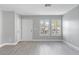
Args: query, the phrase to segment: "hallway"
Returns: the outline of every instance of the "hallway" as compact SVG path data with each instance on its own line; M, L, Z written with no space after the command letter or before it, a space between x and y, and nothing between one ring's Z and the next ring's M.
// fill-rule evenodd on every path
M43 42L39 41L41 42L37 41L27 41L29 42L25 41L21 41L23 42L20 42L16 45L8 45L4 46L1 48L0 49L0 54L3 55L79 55L79 51L74 50L72 47L70 47L64 43L60 41L57 42L51 41L52 42L48 41L41 41Z

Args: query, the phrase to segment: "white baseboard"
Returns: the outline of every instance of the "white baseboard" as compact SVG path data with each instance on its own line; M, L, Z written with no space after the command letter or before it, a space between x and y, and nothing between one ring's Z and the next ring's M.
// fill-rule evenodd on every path
M18 41L14 43L6 43L0 44L0 48L6 45L14 45L18 44L19 41Z
M79 47L76 46L69 42L64 40L64 44L65 43L76 50L78 50L79 52Z
M19 44L17 43L21 41L18 41L14 43L8 43L0 44L0 47L2 47L6 45L14 45ZM64 41L62 40L20 40L23 41Z
M23 41L63 41L63 38L62 40L58 39L54 40L50 39L47 40L43 39L33 39L35 40L31 39L33 40L20 40Z

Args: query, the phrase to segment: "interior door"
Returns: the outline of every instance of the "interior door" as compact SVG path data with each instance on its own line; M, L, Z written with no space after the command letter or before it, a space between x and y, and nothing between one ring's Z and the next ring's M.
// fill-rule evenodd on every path
M32 40L32 27L33 23L31 19L23 19L22 22L22 41L27 41Z

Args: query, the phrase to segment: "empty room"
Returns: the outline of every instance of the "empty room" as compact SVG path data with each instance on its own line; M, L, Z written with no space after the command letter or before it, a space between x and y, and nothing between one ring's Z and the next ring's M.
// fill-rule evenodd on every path
M77 4L0 4L0 55L79 55L79 5Z

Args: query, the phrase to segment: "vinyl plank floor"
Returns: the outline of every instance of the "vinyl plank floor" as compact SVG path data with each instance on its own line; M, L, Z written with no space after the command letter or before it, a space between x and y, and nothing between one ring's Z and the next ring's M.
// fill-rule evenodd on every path
M76 50L62 42L58 41L57 42L55 41L22 41L20 42L16 45L7 45L0 48L0 55L79 55L79 51Z

